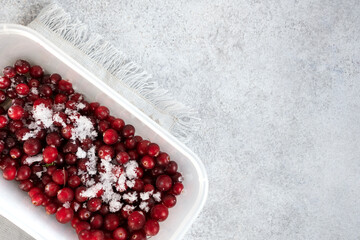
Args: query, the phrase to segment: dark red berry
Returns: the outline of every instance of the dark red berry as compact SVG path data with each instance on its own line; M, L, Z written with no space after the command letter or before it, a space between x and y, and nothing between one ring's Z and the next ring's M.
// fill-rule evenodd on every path
M56 214L56 218L58 221L59 222L63 224L67 223L71 221L74 215L74 211L70 208L68 208L62 207L58 209Z

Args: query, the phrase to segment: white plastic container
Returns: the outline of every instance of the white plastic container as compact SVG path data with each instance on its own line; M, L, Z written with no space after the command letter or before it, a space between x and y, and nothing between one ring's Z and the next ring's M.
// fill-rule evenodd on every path
M170 240L181 239L187 231L205 204L208 192L208 181L205 169L202 163L196 155L180 142L125 99L97 78L64 52L32 29L20 25L8 24L0 24L0 69L21 58L40 65L48 72L58 72L65 78L71 80L75 89L82 93L91 101L97 101L110 108L112 114L121 117L127 122L135 126L136 133L159 144L161 149L169 153L172 159L176 161L185 179L184 183L185 191L178 199L177 205L169 211L169 218L164 222L160 224L161 230L154 240ZM15 181L9 182L0 177L0 214L4 216L36 239L41 240L55 239L60 240L77 240L77 235L69 224L63 225L57 222L54 216L48 216L42 207L33 206L27 194L19 189Z

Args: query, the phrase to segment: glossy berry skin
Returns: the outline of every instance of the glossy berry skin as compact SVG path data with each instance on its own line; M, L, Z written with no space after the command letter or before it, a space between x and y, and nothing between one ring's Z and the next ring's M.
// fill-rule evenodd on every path
M144 140L140 141L137 145L137 150L138 154L143 155L145 155L147 153L147 149L150 143L148 140Z
M172 186L172 179L167 175L161 175L157 177L156 181L156 185L157 189L159 189L161 191L166 191L170 190L170 189Z
M54 203L50 203L45 206L45 210L48 215L52 215L56 213L57 211L57 205Z
M161 222L166 220L168 216L168 210L165 206L161 204L157 204L152 208L150 213L151 217L152 218L156 220Z
M58 191L57 196L57 200L58 198L59 202L63 203L70 202L74 199L74 191L72 189L65 187Z
M0 91L0 103L1 103L5 102L6 98L6 94L2 91Z
M20 106L16 105L11 106L8 110L8 114L9 118L10 118L14 120L19 120L23 118L25 114L25 110Z
M30 156L33 156L39 153L41 149L41 144L39 140L37 139L32 138L30 139L29 139L24 142L23 149L26 154Z
M178 182L174 183L174 184L171 191L174 195L180 195L182 192L184 188L183 184L179 182Z
M102 120L106 119L109 116L110 112L108 108L104 106L100 106L96 108L95 111L95 115L97 119Z
M126 229L122 227L118 227L120 228L115 229L112 234L113 239L116 240L125 240L127 239L129 234L128 233Z
M32 66L29 71L30 72L30 76L34 78L39 78L43 76L44 72L43 70L40 66L36 65L34 66Z
M176 174L177 170L178 170L178 166L176 162L172 161L170 161L165 170L166 173L170 175L172 175Z
M56 217L57 221L63 224L70 222L74 216L74 211L70 208L68 208L62 207L58 209L56 213Z
M43 204L42 203L45 201L45 196L44 194L40 192L40 193L35 194L32 198L32 202L35 206L39 206Z
M58 156L58 152L56 148L52 146L49 146L45 147L45 148L43 152L43 159L46 164L50 164L54 162L57 158Z
M122 130L122 136L126 138L129 138L134 136L135 132L135 128L131 125L125 125Z
M34 186L33 182L29 179L25 180L22 180L19 184L19 188L24 191L27 192Z
M156 163L160 166L167 166L169 164L170 160L170 158L168 154L163 152L161 154L160 152L156 159Z
M5 128L7 126L8 122L7 118L3 115L1 115L0 118L0 128Z
M152 219L150 219L146 221L144 228L145 234L148 236L153 236L157 235L160 229L159 223L156 221Z
M23 165L25 166L21 166L17 171L17 175L16 180L20 181L29 179L31 174L31 170L30 167Z
M6 180L10 181L15 179L16 173L16 168L13 166L9 166L5 168L3 172L3 178Z
M108 129L104 132L103 137L103 139L104 143L110 145L115 144L118 140L119 137L117 131L113 129Z
M16 73L15 69L13 67L9 66L8 66L4 68L3 72L4 76L8 78L12 78L15 77Z
M102 159L104 159L108 157L113 158L115 154L115 153L114 149L110 146L106 145L104 145L100 147L98 151L98 156Z
M24 83L21 83L17 85L15 89L16 89L16 93L19 95L24 96L28 95L30 91L30 89L28 85Z
M84 186L76 188L75 193L75 197L76 201L81 203L86 201L87 199L87 197L84 197L80 194L86 190L86 187L82 187Z
M30 69L30 65L27 61L23 60L17 60L14 65L15 70L20 74L24 74L28 73Z
M120 222L119 218L116 214L110 213L106 215L104 219L104 228L109 231L113 231L114 230L119 226Z
M144 155L141 159L141 162L142 166L146 169L151 169L155 167L155 162L153 158L147 155L145 157Z
M93 198L89 200L87 204L87 209L92 212L95 212L100 210L101 209L102 201L101 199L97 198Z
M75 229L77 234L79 234L81 231L86 230L91 230L91 227L89 223L85 221L79 221L81 222L77 223Z
M87 209L85 208L81 208L78 212L79 218L82 220L86 221L90 219L92 213Z
M152 143L148 145L147 150L147 154L150 156L154 157L158 156L160 152L160 148L159 145L155 144L156 143Z
M50 183L46 184L44 191L45 194L50 197L54 197L56 196L58 191L60 190L60 186L54 182L48 182Z
M81 183L81 180L79 176L75 175L71 176L70 176L68 180L68 183L69 187L74 188L78 187Z
M59 134L55 132L50 132L52 133L47 134L46 139L46 143L50 146L52 146L59 147L61 143L61 138Z
M120 131L125 125L124 121L122 119L118 118L114 119L111 123L111 127L117 131Z
M91 232L88 230L85 229L81 231L78 233L79 240L91 240Z
M119 152L116 156L116 161L120 164L126 164L130 159L130 157L127 152L123 151Z
M7 89L11 84L11 80L7 77L0 77L0 88L3 89Z
M57 171L56 169L52 175L52 180L56 183L60 185L64 185L66 183L68 175L66 170L61 169L57 169Z
M128 226L130 230L135 231L133 230L138 230L142 229L146 221L145 216L142 212L138 211L135 211L129 215L128 220Z
M130 238L130 240L146 240L146 234L142 231L136 231L134 232L133 232Z
M175 196L171 194L169 194L165 195L162 199L162 200L163 206L164 204L167 208L171 208L175 206L177 201L176 197Z
M103 223L104 219L103 221L103 216L100 214L95 214L95 215L91 217L90 222L91 227L94 229L98 229L102 227Z

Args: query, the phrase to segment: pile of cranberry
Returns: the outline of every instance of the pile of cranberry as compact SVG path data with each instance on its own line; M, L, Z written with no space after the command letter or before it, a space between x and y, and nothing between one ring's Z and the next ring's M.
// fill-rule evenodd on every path
M167 153L161 152L158 145L135 135L135 128L131 125L126 125L122 119L111 116L108 108L96 102L88 103L82 94L75 92L70 82L61 78L59 74L46 75L40 66L31 66L27 61L17 60L13 66L5 67L0 82L0 114L0 167L6 180L15 180L19 182L19 188L27 192L35 206L43 206L47 214L55 214L57 220L62 224L69 223L76 231L80 240L122 240L129 239L144 240L148 237L156 235L159 231L159 223L165 220L168 216L168 208L174 207L176 203L176 195L180 195L183 190L182 175L178 171L177 163L171 160ZM133 208L122 208L115 212L110 210L109 204L103 200L103 191L96 192L96 197L88 198L82 194L88 189L84 173L87 169L87 158L79 158L77 152L79 148L87 150L92 145L95 149L97 164L97 172L93 177L95 183L100 181L99 173L103 171L100 160L106 159L112 162L112 166L120 169L131 161L136 160L136 179L122 193L152 193L157 192L159 197L155 198L150 196L145 199L147 211L135 204ZM96 137L90 137L80 140L71 138L73 126L72 119L67 118L66 111L74 111L80 102L82 107L77 114L84 116L91 121L96 132ZM62 124L56 121L51 127L33 130L29 127L34 118L31 110L40 105L53 109L57 106L63 106L54 111L63 120ZM141 199L122 199L122 204L133 204Z

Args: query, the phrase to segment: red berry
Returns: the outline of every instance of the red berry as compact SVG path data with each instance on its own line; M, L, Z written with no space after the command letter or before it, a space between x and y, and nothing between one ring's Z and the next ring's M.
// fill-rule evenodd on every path
M156 221L152 219L150 219L146 221L144 228L145 234L148 236L153 236L157 235L160 229L159 223Z
M50 203L46 205L45 208L46 212L48 215L52 215L56 213L57 209L57 205L54 203Z
M20 158L20 157L22 153L20 149L16 147L12 148L11 148L9 153L10 155L13 159L17 159Z
M26 140L23 145L23 149L26 154L30 156L33 156L37 154L41 151L41 144L39 140L37 139L32 138L27 140Z
M71 221L74 215L74 211L70 208L68 208L62 207L58 209L56 214L56 218L58 221L59 222L63 224L67 223Z
M103 231L99 230L94 230L92 231L91 232L91 240L105 240L105 236Z
M93 102L91 103L90 104L90 110L93 111L94 111L101 105L97 102Z
M76 201L80 202L80 203L84 202L89 198L82 196L82 194L86 189L86 187L82 187L84 186L76 188L75 193L75 197Z
M154 157L158 156L160 151L160 147L156 144L154 143L152 143L148 145L147 150L147 154L153 157Z
M150 214L152 218L161 222L165 220L168 216L168 208L161 204L157 204L159 205L155 205L151 210L151 212Z
M119 137L117 132L115 131L117 130L112 129L108 129L104 132L103 137L103 139L104 143L110 145L115 144L118 140Z
M172 179L167 175L161 175L157 177L156 182L156 187L161 191L166 191L170 190L170 189L172 186Z
M169 163L170 162L170 158L168 154L163 152L159 154L156 159L157 164L161 166L167 166Z
M33 189L32 187L28 193L29 197L32 198L37 194L42 192L42 190L41 189L37 187L33 187Z
M146 234L142 231L135 231L137 232L133 232L130 238L130 240L146 240Z
M60 135L56 132L52 132L48 134L47 133L46 140L47 145L52 146L59 147L61 144L61 139Z
M57 104L63 104L67 102L68 98L65 94L60 93L58 94L54 97L54 103Z
M120 131L125 125L124 121L122 119L118 118L114 119L111 123L111 127L117 131Z
M8 78L12 78L15 77L16 73L15 69L13 67L9 66L8 66L4 68L3 72L4 76Z
M135 132L135 128L131 125L125 125L122 130L122 136L126 137L124 138L129 138L134 136Z
M99 120L103 120L105 119L109 116L110 112L108 108L104 106L100 106L95 109L95 114L96 118L101 119Z
M0 77L0 88L3 89L7 89L11 84L11 80L7 77Z
M52 90L50 86L46 85L42 85L41 87L40 85L39 91L40 97L48 98L48 97L52 96L53 91Z
M78 212L78 214L80 219L85 221L89 219L90 219L92 213L87 209L85 208L81 208Z
M40 192L40 193L35 194L32 198L32 202L35 206L39 206L42 205L45 200L45 196L44 194Z
M53 84L57 84L62 78L60 77L62 76L56 73L52 74L50 77L50 82Z
M58 87L60 91L66 92L70 92L72 88L72 84L67 80L60 80L58 83Z
M102 208L98 211L103 215L107 215L105 214L109 213L109 209L108 205L104 204L100 207Z
M120 164L125 164L130 160L130 156L124 151L120 152L116 155L116 161Z
M72 135L72 130L73 126L72 125L68 125L66 126L61 129L61 133L64 138L66 139L70 139Z
M30 167L23 165L25 166L21 166L17 171L16 180L20 181L23 180L29 179L31 174L31 170Z
M113 233L112 234L112 238L113 236L114 240L126 240L128 237L128 233L126 229L122 227L118 227L120 228L115 229Z
M6 94L2 91L0 91L0 103L3 103L6 99Z
M105 216L104 223L104 228L109 231L113 231L114 230L119 226L120 222L119 218L116 214L110 213Z
M133 230L138 230L142 229L144 225L146 220L144 215L143 212L139 211L135 211L129 215L128 220L128 226L130 230L135 231Z
M102 227L103 223L103 219L102 215L98 214L95 214L95 215L91 217L90 222L91 227L94 229L98 229Z
M19 120L23 118L25 114L25 110L20 106L16 105L12 106L8 109L8 115L11 119L15 120Z
M172 161L171 160L165 170L165 172L171 175L177 174L176 173L178 169L178 166L176 162Z
M60 190L60 186L54 182L49 182L45 187L44 192L47 196L52 197L56 196L58 191Z
M52 180L56 183L60 185L62 185L66 184L67 178L68 175L66 170L62 169L58 169L54 171L52 175Z
M33 182L29 179L25 179L27 180L22 180L19 185L19 188L24 191L27 192L34 186Z
M100 147L98 151L98 156L102 159L104 159L110 157L112 159L114 157L115 153L114 149L110 146L106 145L104 145Z
M96 212L96 211L100 210L102 202L102 200L98 198L93 198L89 200L87 204L87 209L92 212Z
M74 191L71 189L66 187L58 191L57 195L57 199L62 203L71 202L74 198Z
M13 166L9 166L5 168L3 172L3 175L4 179L8 180L9 181L14 180L16 175L16 168Z
M36 65L34 67L33 65L30 69L30 73L31 77L35 78L39 78L43 76L44 72L42 68L40 66Z
M71 176L70 176L68 180L68 184L71 188L75 188L79 186L81 184L81 180L79 176L75 175Z
M128 149L134 149L136 145L136 142L134 138L127 138L124 143L127 150Z
M14 65L16 72L18 72L20 74L24 74L28 73L30 69L30 65L27 61L23 60L17 60Z
M143 190L145 192L155 191L155 187L151 184L145 184Z
M78 234L79 240L92 240L91 237L91 233L90 231L85 229L86 230L83 230Z
M145 156L143 156L141 160L141 162L142 166L146 169L151 169L155 167L155 162L153 158L147 155Z
M24 83L21 83L17 85L15 89L16 89L17 94L20 95L25 96L29 94L30 90L29 86L28 85Z
M108 129L109 129L110 125L107 121L103 120L101 120L98 124L98 130L103 133Z
M171 208L175 206L177 201L175 196L171 194L169 194L165 195L162 199L162 203L168 208Z
M0 118L0 128L5 128L6 127L8 123L8 119L3 115L1 115Z
M54 162L57 158L58 156L58 152L56 148L52 146L47 146L43 151L43 159L46 164L50 164Z

